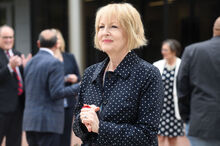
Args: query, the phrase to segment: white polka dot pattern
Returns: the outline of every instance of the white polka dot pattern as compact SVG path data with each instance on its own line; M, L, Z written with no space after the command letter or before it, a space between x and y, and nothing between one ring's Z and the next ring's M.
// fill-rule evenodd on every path
M162 75L162 79L164 87L165 92L163 108L159 126L159 130L158 134L162 136L175 137L184 135L184 129L182 120L178 120L175 115L174 106L173 87L175 68L171 69L173 70L168 70L167 67L165 67Z
M94 143L94 145L103 146L107 145L118 146L157 146L157 138L158 126L162 109L163 95L163 89L161 77L158 69L140 58L132 51L127 55L119 65L114 72L107 72L105 76L105 81L103 87L103 78L104 70L109 60L110 59L106 59L102 62L94 65L86 69L80 89L79 102L76 108L76 113L79 114L81 108L83 104L94 104L97 106L101 106L101 110L99 114L100 123L99 126L99 134L90 133L86 130L84 125L80 123L79 116L77 116L73 126L73 129L76 135L81 138L84 142L87 141Z

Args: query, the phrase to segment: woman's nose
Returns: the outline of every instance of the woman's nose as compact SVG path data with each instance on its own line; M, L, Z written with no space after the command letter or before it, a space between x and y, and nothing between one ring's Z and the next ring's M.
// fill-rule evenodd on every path
M110 35L110 33L109 28L105 27L104 32L105 35Z

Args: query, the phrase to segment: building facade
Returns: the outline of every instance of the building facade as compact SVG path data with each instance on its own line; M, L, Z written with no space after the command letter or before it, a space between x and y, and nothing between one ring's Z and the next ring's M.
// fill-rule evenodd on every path
M5 24L11 25L15 30L15 48L27 55L31 51L34 55L38 50L36 43L40 31L47 28L59 28L63 34L66 41L67 50L75 55L82 72L88 66L102 60L106 56L104 54L93 47L94 25L96 12L98 8L112 2L129 2L137 8L141 15L145 30L146 37L149 41L149 43L146 47L136 50L137 54L142 58L151 63L162 58L160 52L161 42L167 38L173 38L179 40L184 48L185 46L195 42L206 40L212 37L212 26L215 20L220 14L220 0L114 0L37 0L0 0L0 25Z

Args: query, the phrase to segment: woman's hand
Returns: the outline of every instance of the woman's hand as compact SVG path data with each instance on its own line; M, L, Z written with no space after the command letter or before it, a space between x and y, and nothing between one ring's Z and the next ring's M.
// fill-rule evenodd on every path
M69 75L65 76L65 82L69 82L73 84L77 82L78 81L78 77L74 74L67 74Z
M97 107L94 105L88 105L84 104L84 106L81 110L80 117L82 122L87 128L89 132L91 132L98 133L99 127L99 120L96 112L99 111L99 107Z

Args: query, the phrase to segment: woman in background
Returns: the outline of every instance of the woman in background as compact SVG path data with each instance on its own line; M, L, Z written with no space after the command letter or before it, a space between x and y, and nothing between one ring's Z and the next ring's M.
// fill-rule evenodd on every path
M176 40L172 39L168 39L164 41L163 40L161 52L163 57L163 59L158 61L153 64L154 65L159 69L162 76L162 78L164 89L164 96L165 94L162 113L160 121L159 128L158 136L159 146L181 146L181 145L182 144L178 143L177 138L181 136L182 138L184 135L184 130L183 123L180 117L180 115L178 109L178 100L176 86L176 78L181 60L177 57L180 53L181 47L180 43ZM182 146L185 146L183 143Z
M63 37L61 33L58 29L53 29L56 31L58 40L58 48L60 49L56 49L55 56L57 58L64 64L65 82L65 86L67 86L80 82L80 75L77 63L76 62L74 55L70 53L66 53L65 50L65 42ZM73 112L75 107L77 97L72 96L74 97L70 98L64 98L65 117L64 131L62 135L61 136L60 146L70 146L71 140L71 133L73 116Z

